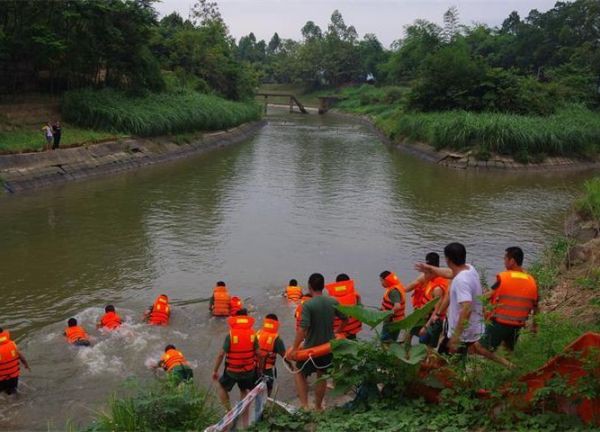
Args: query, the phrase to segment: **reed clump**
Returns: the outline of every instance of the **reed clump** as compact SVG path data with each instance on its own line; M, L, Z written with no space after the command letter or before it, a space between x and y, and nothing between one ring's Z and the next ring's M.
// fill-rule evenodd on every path
M141 136L152 136L173 134L204 130L218 130L233 127L246 122L259 119L261 115L261 108L255 101L241 102L229 101L216 96L190 91L175 93L155 93L140 97L132 97L116 90L108 89L97 91L88 89L67 92L63 98L62 111L64 118L68 121L78 125L100 130L106 130Z
M571 106L547 117L543 117L496 113L477 113L462 111L454 111L431 113L412 113L399 110L390 115L376 119L381 128L392 138L416 142L425 142L439 149L465 150L474 149L478 154L487 155L494 153L502 155L509 155L519 162L536 162L547 156L564 156L590 159L597 156L600 151L600 118L598 114L578 106Z

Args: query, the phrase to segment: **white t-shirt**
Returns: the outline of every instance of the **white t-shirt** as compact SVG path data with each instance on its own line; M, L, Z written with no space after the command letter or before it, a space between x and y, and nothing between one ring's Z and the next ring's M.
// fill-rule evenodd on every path
M448 329L447 336L451 337L459 321L460 311L461 310L460 303L467 302L471 302L471 313L468 325L463 330L460 340L463 342L474 342L479 340L484 330L483 306L481 299L483 292L478 272L471 265L467 265L468 269L462 271L457 274L452 281L450 287L450 301L448 311Z

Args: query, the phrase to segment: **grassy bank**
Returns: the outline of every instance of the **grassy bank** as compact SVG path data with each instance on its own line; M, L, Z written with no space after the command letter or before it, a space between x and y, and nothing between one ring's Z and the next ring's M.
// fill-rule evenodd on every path
M335 95L341 98L334 108L346 112L369 116L382 131L392 140L412 142L424 142L439 150L471 151L478 160L487 160L495 154L512 157L520 163L540 162L549 156L561 156L586 160L595 159L600 155L600 114L579 106L568 106L558 109L556 113L547 117L496 113L455 111L422 113L409 111L405 108L408 87L360 85L336 90L332 89L300 94L300 100L310 101L320 95Z
M204 130L216 130L230 128L245 122L259 119L261 114L260 106L252 102L233 102L214 96L197 93L190 91L183 93L167 93L153 94L143 97L129 97L122 93L111 90L94 91L90 90L80 90L66 93L63 100L62 112L65 119L76 124L91 128L118 132L141 136L149 136L173 134Z
M45 139L40 124L37 128L33 127L20 127L12 131L0 132L0 154L5 153L16 153L41 151L45 144ZM60 146L61 148L75 146L91 144L110 139L117 139L126 135L119 133L81 128L68 123L63 123L62 126L63 131Z
M576 210L585 218L597 221L600 221L600 177L596 177L589 180L584 184L585 193L576 203Z

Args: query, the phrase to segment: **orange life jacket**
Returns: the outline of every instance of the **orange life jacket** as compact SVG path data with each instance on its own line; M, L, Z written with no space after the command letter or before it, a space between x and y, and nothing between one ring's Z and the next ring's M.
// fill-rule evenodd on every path
M230 315L233 316L240 310L243 308L243 304L242 300L238 297L236 296L232 296L230 302Z
M354 280L349 280L347 281L336 282L325 285L329 295L336 299L341 305L352 306L357 305L360 297L355 291ZM349 317L347 323L340 332L349 335L356 335L362 330L362 323L358 320L352 317ZM334 320L334 329L338 329L341 321L337 316Z
M255 321L254 318L247 316L236 316L227 318L230 328L230 348L226 355L226 370L236 373L243 372L248 372L254 370L256 366L256 354L254 346L255 338L255 333L252 327Z
M300 329L300 326L302 314L302 308L304 303L312 298L313 297L303 296L300 300L300 302L297 306L294 313L294 316L296 320L296 330Z
M112 330L116 329L121 326L122 322L122 320L119 315L115 312L107 312L102 316L101 321L101 326L110 330Z
M423 284L419 284L415 289L413 294L412 301L413 307L416 309L420 308L427 304L429 301L433 300L433 292L436 287L440 287L442 290L444 296L447 291L448 287L448 280L441 277L437 276Z
M163 295L159 295L153 304L152 309L149 315L148 320L149 324L154 325L167 325L170 317L170 308L167 297Z
M168 372L175 367L179 365L189 365L185 358L181 352L175 349L170 349L164 353L161 358L161 361L163 369Z
M214 288L213 295L214 301L213 305L212 314L215 316L230 316L230 302L231 298L228 292L226 287L221 286L217 286Z
M260 356L265 359L264 370L271 369L275 366L277 353L274 351L275 345L278 335L279 322L275 320L265 318L262 329L258 331L256 335L258 340Z
M392 290L396 290L400 293L401 297L401 307L399 310L395 311L392 317L392 322L398 321L404 319L405 315L406 295L405 289L401 282L398 278L394 273L390 273L384 280L386 285L386 291L383 297L381 306L381 310L386 311L393 310L394 305L390 299L389 296Z
M0 333L0 382L15 378L20 375L20 369L18 349L15 343L10 339L10 335L8 331L4 331Z
M302 296L302 288L297 286L287 286L286 291L286 295L288 300L294 302L296 302L300 300Z
M499 273L498 278L500 284L491 297L491 303L495 305L492 315L492 319L499 323L511 326L522 327L525 325L530 313L536 305L538 300L538 292L536 283L533 277L521 271L506 271Z
M64 332L68 343L73 344L79 341L89 341L89 338L84 328L80 326L73 326L65 328Z

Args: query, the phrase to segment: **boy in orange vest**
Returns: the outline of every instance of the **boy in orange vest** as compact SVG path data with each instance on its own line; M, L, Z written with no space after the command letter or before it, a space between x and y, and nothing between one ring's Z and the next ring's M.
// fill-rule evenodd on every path
M381 335L381 341L385 343L395 342L398 338L400 330L390 330L389 325L404 318L405 312L406 296L404 286L395 273L385 270L380 275L380 280L382 287L386 290L382 300L381 311L392 311L392 314L383 324Z
M165 347L164 353L158 363L152 368L162 368L169 374L174 377L177 384L186 381L191 381L193 378L193 371L189 365L189 364L181 352L177 350L175 346L170 344Z
M63 333L66 338L68 343L77 346L91 346L90 342L89 337L87 333L84 328L78 325L77 319L73 318L70 318L67 323L68 326L65 329Z
M254 387L256 382L256 374L257 360L259 353L259 346L253 326L255 319L247 315L247 309L240 309L235 316L228 318L230 330L224 341L223 347L215 360L212 378L218 383L217 392L223 405L227 410L231 408L230 404L229 393L237 383L240 393L240 399L244 398ZM219 378L219 370L224 358L225 366L223 373Z
M218 281L213 291L213 295L211 297L209 301L209 309L213 316L218 316L223 317L230 316L231 307L230 300L231 302L231 297L227 289L225 282L221 281Z
M112 331L118 328L122 325L122 321L121 317L117 314L113 305L107 305L105 308L105 313L100 319L96 326L97 329L104 328Z
M153 305L149 307L147 311L144 312L144 320L153 325L168 325L170 317L170 308L168 296L164 294L160 294L156 299Z
M298 283L296 279L291 279L289 282L287 287L283 295L291 302L299 302L302 296L302 288L298 286Z

